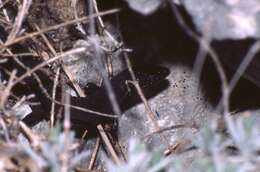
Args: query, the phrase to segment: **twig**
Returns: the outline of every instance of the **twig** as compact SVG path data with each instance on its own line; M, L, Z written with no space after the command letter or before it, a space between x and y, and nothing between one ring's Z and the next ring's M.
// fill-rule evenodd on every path
M65 89L63 92L65 95L65 102L66 106L65 104L64 119L64 125L63 123L64 131L67 135L68 134L70 130L71 126L70 119L70 114L71 116L70 111L70 107L66 105L69 105L70 103L70 96L69 94L65 92Z
M16 72L17 74L16 70L13 70L9 79L7 86L5 88L3 92L2 90L0 101L1 99L0 104L0 108L4 110L5 108L5 103L8 98L10 94L10 92L12 88L13 83L15 78Z
M52 99L54 99L55 101L56 97L56 90L58 83L58 81L60 73L60 68L57 68L55 77L54 82L53 88L52 91ZM50 119L50 123L52 129L54 125L55 109L55 102L52 101Z
M10 108L13 110L17 108L23 104L27 99L30 99L31 95L27 96L29 97L23 96L22 97L19 101L18 100L15 104L15 105L12 106L14 107Z
M69 106L65 106L64 117L63 128L64 126L64 135L65 135L63 151L61 154L61 172L65 172L69 171L69 167L70 153L69 149L71 144L71 141L69 135L71 126L70 119L70 108ZM65 103L68 104L70 104L70 95L64 91L63 91L65 99Z
M167 156L171 154L176 154L176 153L180 154L183 153L189 149L190 148L195 146L193 145L192 144L192 140L188 139L183 139L174 144L169 147L169 150L168 148L165 152L164 150L164 155ZM188 149L187 147L188 145Z
M243 59L243 60L240 64L238 68L232 78L229 85L230 92L232 92L232 91L240 78L246 70L250 63L255 58L257 53L259 52L260 48L260 41L256 41L250 48L248 52Z
M29 140L33 147L38 147L40 144L39 137L33 133L33 132L24 122L20 121L19 120L19 125L21 129L21 130L28 140Z
M199 80L203 66L207 56L207 51L202 44L202 42L198 42L200 46L199 47L198 53L197 53L193 67L193 72L196 76L197 74L198 80ZM202 36L201 40L206 40L206 43L207 41L209 45L210 43L209 37L211 21L209 18L205 23L206 23L204 28L202 32L205 33Z
M82 135L80 141L82 144L87 135L88 131L86 128Z
M77 6L78 0L72 0L72 5L74 13L74 18L76 19L80 18L78 16L77 10ZM82 24L79 22L75 23L77 24L77 29L84 35L86 35L86 33L83 28Z
M12 83L12 87L18 83L19 83L24 79L32 74L43 67L63 57L63 56L67 57L69 54L78 53L86 50L82 47L80 48L74 49L66 52L41 63L42 64L37 65L30 70L25 73L19 77ZM88 109L85 108L72 105L68 105L66 106L71 106L69 107L75 109L92 114L98 115L106 117L114 118L118 118L119 117L111 114L102 113L98 112ZM54 100L50 97L49 97L47 93L48 98L53 101L57 104L64 106L67 105L55 100Z
M130 61L128 56L127 51L123 51L124 61L125 59L126 64L132 79L135 87L136 87L137 91L143 102L147 111L148 111L148 116L154 125L156 129L156 130L160 130L160 128L155 117L156 117L156 115L151 109L142 91L135 75L133 71L132 65ZM159 133L160 138L163 143L167 146L169 146L169 144L165 136L164 135ZM120 36L122 39L122 36L120 32ZM126 49L123 47L122 45L122 49Z
M146 135L145 135L143 139L146 139L152 136L152 135L161 133L167 131L175 129L184 128L191 128L198 129L198 126L194 124L181 124L177 125L173 125L168 127L161 128L161 129L150 133Z
M0 117L0 124L4 133L4 136L7 143L10 143L11 142L10 139L9 131L8 130L5 122L3 118L2 117L1 115Z
M114 38L110 32L106 30L104 23L101 17L102 16L98 16L97 18L99 29L100 27L99 32L99 34L105 36L106 36L114 43L114 47L119 47L120 43ZM106 65L109 76L110 78L113 74L112 57L112 53L111 52L115 51L113 50L109 50L105 48L103 48L106 52L110 52L108 53L107 54L107 63ZM92 0L92 4L94 9L96 13L99 13L98 6L96 0ZM101 36L102 41L106 43L107 44L109 44L106 39L103 39L105 38Z
M88 170L92 170L96 159L97 155L100 145L100 137L97 137L96 143L92 153L88 168Z
M136 89L139 95L142 100L142 102L143 102L146 109L147 110L149 119L150 119L157 131L160 131L161 129L157 122L156 118L156 114L154 113L150 107L150 106L141 89L139 83L138 85L138 81L127 81L127 83L131 83ZM165 136L161 133L159 133L160 138L161 138L165 145L169 146L169 144Z
M40 33L40 35L43 39L45 43L51 52L52 52L53 56L57 56L57 53L54 48L51 44L48 39L44 34L45 33ZM41 32L41 30L36 23L35 25L34 23L34 26L38 32Z
M73 75L67 67L63 64L62 66L63 70L64 71L71 82L77 93L80 97L86 97L86 95L82 88L79 86L80 85L76 83Z
M99 44L97 40L93 36L93 39L90 39L92 42L94 46L95 50L95 54L97 58L98 64L97 68L101 74L102 77L104 81L104 85L110 101L112 106L113 112L118 116L122 115L121 114L121 111L115 96L114 91L108 76L103 64L102 56L101 51L103 51L99 48Z
M231 93L234 89L240 78L246 70L247 68L255 57L258 52L259 52L260 48L260 41L256 41L250 48L249 50L243 59L243 60L238 67L235 74L232 77L228 86L229 87L229 91L228 94L230 95ZM219 103L217 107L219 107L220 106L222 101L223 101L224 97L222 96L220 99Z
M229 113L229 91L227 78L225 74L224 69L217 55L214 50L210 47L210 45L208 41L201 38L193 31L187 25L184 20L175 4L169 0L169 4L170 4L176 17L178 22L180 25L188 35L201 45L209 54L214 64L215 65L219 75L222 82L222 88L223 102L223 106L224 114Z
M3 12L7 22L8 23L10 24L10 20L11 21L9 16L8 15L7 10L4 8L2 7L4 6L4 5L2 1L3 0L0 0L0 8L3 8L3 9ZM5 3L6 3L6 2L5 1Z
M92 34L92 39L91 40L94 46L95 50L95 54L97 58L98 65L97 68L101 74L102 77L104 81L104 85L109 99L112 106L113 111L116 115L118 118L121 114L121 111L117 101L110 81L103 64L101 51L102 51L99 47L99 43ZM120 162L120 161L115 151L112 146L112 145L105 132L102 125L98 125L97 128L100 134L102 139L108 148L109 151L112 156L112 157L117 164ZM93 34L95 33L91 33Z
M118 12L119 12L119 9L114 9L99 13L98 14L94 14L90 16L86 16L81 18L69 21L59 24L45 28L40 31L30 33L23 36L18 37L14 39L10 42L5 42L5 44L0 46L0 49L2 49L19 42L32 37L37 36L43 33L49 32L50 31L55 30L59 28L74 24L78 22L88 22L89 19L94 18L98 16L101 16L111 14Z
M40 56L39 55L35 53L18 53L16 54L1 54L2 57L20 57L24 56L29 57L27 56L33 57L31 56L36 57Z
M12 73L12 72L1 66L0 65L0 69L2 69L10 78L10 76ZM27 84L23 81L21 81L21 84ZM11 93L12 95L12 96L16 97L16 96ZM2 84L1 82L1 85L4 84L5 80ZM17 76L15 76L15 79L17 79Z
M177 143L176 143L172 145L168 146L168 149L164 151L164 155L167 156L171 154L171 153L177 149L178 149L179 145L180 147L180 142L179 142Z
M10 26L12 25L5 20L1 18L0 17L0 22L4 24L6 24L7 29L8 27L12 27Z
M101 126L103 125L98 125L97 127L99 131L101 137L108 149L112 157L116 164L120 164L121 161L117 155L107 135L106 134L106 133L103 127Z
M86 96L84 92L76 82L74 82L75 80L72 73L70 71L64 64L62 64L62 68L65 73L71 82L78 94L82 97L86 97ZM51 51L54 56L57 56L57 53L54 48L50 43L46 36L42 33L40 34L43 39L48 47ZM36 25L35 26L38 32L40 32L40 28Z
M97 16L98 22L102 29L102 32L107 36L113 41L115 45L119 45L120 43L112 36L113 35L109 33L105 28L104 22L103 21L101 17L102 16ZM94 9L96 13L100 13L99 12L96 0L92 0L93 2Z
M60 73L60 69L58 68L56 73L53 87L52 92L52 99L55 100L56 94L56 89L58 81L59 73ZM57 54L55 50L51 44L50 43L46 36L42 33L40 35L43 39L47 46L54 56L57 56ZM54 117L55 107L55 103L53 100L52 102L50 114L50 124L52 128L54 124ZM39 78L35 78L39 84L39 85L42 90L47 96L48 98L49 96L49 95L47 91L45 89L40 79ZM40 29L37 24L34 24L34 28L35 27L37 31L40 31ZM45 56L41 58L44 60L48 60L49 58L49 56Z
M17 79L13 84L14 85L18 83L35 72L45 66L54 62L59 59L63 57L67 57L68 55L81 52L85 51L85 48L81 47L80 48L76 48L72 50L70 50L66 52L56 56L52 58L37 65L30 70L25 73L18 78Z
M6 42L7 44L13 41L17 35L18 35L22 25L24 19L26 14L27 14L28 11L31 4L32 0L23 0L23 3L20 9L19 10L18 14L16 15L15 24L14 22L13 27L8 37Z
M84 91L80 88L78 84L74 82L74 78L70 71L68 69L65 65L62 65L62 67L64 71L67 75L77 92L83 97L85 96ZM57 56L57 52L56 51L47 38L44 34L45 33L42 33L40 34L43 39L50 50L52 52L53 56ZM58 80L58 78L57 78L60 72L60 68L58 68L57 71L54 84L52 93L53 93L52 99L55 100L55 96L56 88ZM54 124L54 103L56 102L52 101L52 105L51 118L51 126L55 125ZM40 28L35 24L35 28L36 28L38 32L40 32ZM46 58L45 60L47 60Z
M193 73L198 77L198 81L201 75L201 71L202 71L205 60L206 60L207 52L204 47L200 44L200 46L196 57L195 60L193 67Z

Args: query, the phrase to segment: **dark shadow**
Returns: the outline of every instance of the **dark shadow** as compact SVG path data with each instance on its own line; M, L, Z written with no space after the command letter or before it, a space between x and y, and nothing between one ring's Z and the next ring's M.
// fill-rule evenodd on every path
M114 24L118 26L121 32L125 43L127 47L133 49L133 53L128 53L133 64L175 64L173 65L179 64L190 67L192 69L197 52L197 43L188 36L179 25L169 5L165 4L157 11L147 16L143 16L128 8L126 2L114 0L114 4L104 3L101 9L117 7L122 9L118 16L117 20L111 20ZM254 40L247 39L249 40L237 41L228 40L224 41L215 41L212 45L221 59L229 79L233 74L237 66L238 66L252 44ZM246 79L242 78L235 89L231 96L231 110L244 110L260 107L259 103L260 97L259 88L251 82ZM221 83L217 72L215 66L208 57L203 68L201 79L201 86L209 103L216 107L221 96ZM260 81L260 71L259 73L260 65L259 58L257 58L251 65L248 71L254 74L254 78ZM181 13L184 17L189 26L193 27L192 20L182 7L178 7Z
M158 94L169 86L169 82L165 79L168 75L170 71L166 68L157 66L150 67L141 66L143 67L139 67L133 68L140 85L147 99L151 98ZM77 106L99 112L109 114L114 114L107 92L104 86L99 88L92 86L87 88L88 96L84 98L76 97L71 97L70 101L73 106ZM127 86L125 82L131 79L130 73L126 70L117 75L111 79L111 84L114 90L115 95L122 111L123 112L141 102L140 98L136 98L138 97L134 87L131 85ZM80 133L77 134L82 135L82 131L88 130L88 135L95 136L97 133L96 125L100 124L111 124L115 122L114 118L110 118L93 114L72 108L70 110L73 130L74 129ZM24 120L28 125L32 126L43 119L49 117L49 114L51 106L51 102L42 92L41 88L37 87L31 87L33 92L36 96L37 100L40 102L41 106L34 107L32 110L33 112L27 116ZM44 83L46 88L51 96L51 89L48 85L53 83ZM60 95L61 93L61 89L58 88L55 94ZM56 109L60 107L61 106L57 106Z
M246 110L251 109L260 109L260 63L259 52L250 64L245 72L245 75L240 79L232 93L231 98L231 110L238 111ZM252 39L246 39L244 40L237 41L231 40L227 40L219 42L217 41L214 42L213 45L215 49L221 58L221 60L227 70L227 75L230 80L236 71L236 70L240 64L244 59L250 48L256 41Z
M147 66L142 69L155 67L150 65L159 65L164 64L171 65L180 64L188 67L192 69L197 52L198 47L196 42L189 37L178 24L170 6L166 4L161 7L158 11L148 16L143 16L135 12L128 8L125 1L99 1L101 11L113 8L120 8L121 10L118 14L106 16L104 19L111 22L121 33L126 47L134 51L129 54L131 62L135 66ZM231 97L231 110L242 110L254 108L260 108L259 103L260 97L259 88L245 79L241 79L234 91ZM232 66L237 66L242 59L252 41L246 42L229 41L227 42L217 42L212 44L225 64L226 71L230 79L230 77L235 69L231 70ZM208 57L203 69L201 79L201 83L205 96L209 103L215 106L221 96L220 81L214 65ZM109 103L106 97L106 93L103 88L90 87L90 93L94 95L84 99L78 99L73 103L76 105L88 104L90 100L93 101L93 110L108 112L112 112L111 107L107 108ZM154 84L149 84L149 87L145 87L144 92L148 99L158 94L169 86L169 83L162 77L160 83ZM83 118L91 118L86 115L74 120L74 125L73 127L83 131L89 127L95 128L96 124L104 120L99 118L92 123L83 123ZM126 110L135 105L141 102L139 97L136 93L129 95L120 102L123 110ZM121 91L120 87L125 80L124 76L123 78L119 78L120 82L115 82L114 87L116 91ZM191 20L183 8L178 8L191 26ZM37 110L33 111L41 118L43 113L47 111L50 107L43 107L44 111ZM33 125L39 119L34 117L35 120L29 119L30 115L24 120ZM121 97L122 93L118 93L117 97ZM227 58L232 56L232 60ZM35 62L30 60L28 63ZM260 73L256 72L258 77ZM95 92L99 92L96 96ZM34 61L38 64L40 62ZM118 76L113 79L116 80ZM95 103L99 104L98 107ZM74 114L80 114L79 112ZM30 83L28 79L28 84Z

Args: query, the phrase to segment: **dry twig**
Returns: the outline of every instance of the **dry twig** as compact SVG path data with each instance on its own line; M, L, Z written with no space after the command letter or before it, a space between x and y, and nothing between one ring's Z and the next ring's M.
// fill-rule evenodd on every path
M98 16L101 16L115 13L120 11L117 9L111 9L113 10L104 11L106 12L101 12L97 14L92 14L94 15L84 17L77 19L69 21L63 23L48 27L49 28L42 29L38 32L29 33L23 36L18 37L9 42L5 42L5 44L0 46L0 51L1 49L3 50L7 47L19 42L23 41L23 40L37 36L43 33L45 33L59 28L74 24L78 22L88 22L89 20Z

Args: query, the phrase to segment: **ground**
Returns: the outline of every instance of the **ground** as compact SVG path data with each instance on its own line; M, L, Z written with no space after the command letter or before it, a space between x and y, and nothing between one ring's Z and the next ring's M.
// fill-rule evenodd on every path
M190 171L216 169L223 171L231 166L234 172L241 167L247 171L257 171L259 149L259 99L259 59L255 58L235 87L228 102L229 108L227 112L219 101L222 96L224 82L220 76L220 68L224 70L227 81L231 80L239 65L246 55L250 47L254 46L255 40L251 39L237 41L233 40L211 42L212 48L216 53L221 66L216 67L216 61L212 60L209 49L200 74L196 73L195 66L199 50L199 40L193 39L181 25L171 5L164 3L149 15L139 13L124 1L113 1L109 2L97 1L87 3L82 0L36 1L25 0L21 2L13 1L0 2L1 9L0 28L2 32L1 36L0 101L0 140L0 171L116 171L148 171L159 166L165 171ZM199 38L192 20L183 6L176 6L181 15ZM71 105L84 107L80 110L75 110ZM118 119L101 116L100 115L112 115ZM132 77L132 68L137 78ZM98 112L88 112L89 109ZM141 147L143 142L147 147ZM132 138L139 139L140 143ZM88 6L94 6L93 10Z

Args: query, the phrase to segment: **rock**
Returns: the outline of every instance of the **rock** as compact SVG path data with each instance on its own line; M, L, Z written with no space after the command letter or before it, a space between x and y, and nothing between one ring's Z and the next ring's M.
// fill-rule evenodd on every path
M74 45L74 48L81 47L86 47L86 51L85 52L73 54L63 59L64 64L73 75L74 76L77 83L84 87L88 84L91 83L99 86L102 82L102 78L100 73L97 68L98 64L96 57L94 53L94 48L90 41L88 39L87 41L83 40L77 40ZM113 75L117 74L124 69L124 64L119 51L116 52L111 55L111 63L113 70ZM107 45L109 46L110 44L105 44L101 42L101 43L108 49L112 47L106 47ZM107 39L108 41L108 38L104 38L102 39Z
M216 116L210 104L205 99L197 79L188 68L180 65L174 65L170 67L171 73L168 77L170 84L169 88L159 94L149 101L151 108L157 115L157 122L161 128L166 128L171 126L183 124L187 126L163 132L163 135L166 136L167 140L170 145L183 140L192 140L198 131L198 128L202 126L206 123L206 121ZM136 137L143 138L155 131L153 124L149 118L144 105L140 104L126 112L119 120L119 140L123 146L127 144L130 137ZM158 136L158 134L154 134L148 139L148 143L152 148L156 149L162 145L161 139Z
M260 32L259 28L260 24L259 20L260 8L260 2L257 0L246 1L240 0L223 0L219 1L213 0L183 0L181 2L187 11L192 17L194 23L199 31L206 36L210 38L218 40L229 39L244 39L249 37L254 38L260 38Z

